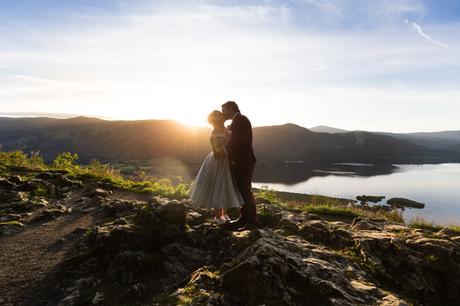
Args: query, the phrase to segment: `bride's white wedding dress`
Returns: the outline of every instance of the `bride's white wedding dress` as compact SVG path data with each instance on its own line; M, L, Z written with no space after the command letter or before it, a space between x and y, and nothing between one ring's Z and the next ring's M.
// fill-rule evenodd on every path
M222 208L241 207L243 203L241 195L234 183L232 177L230 170L228 157L225 151L224 147L231 136L229 131L217 133L213 132L210 137L210 142L214 152L218 151L224 153L216 157L212 151L205 159L192 186L189 196L190 196L192 203L201 207L210 208Z

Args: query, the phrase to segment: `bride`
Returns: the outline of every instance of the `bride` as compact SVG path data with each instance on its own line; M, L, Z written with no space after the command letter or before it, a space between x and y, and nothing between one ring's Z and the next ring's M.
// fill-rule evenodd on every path
M234 207L241 207L243 203L241 195L234 183L232 177L230 170L228 157L225 148L226 143L230 140L231 132L224 127L225 120L222 112L215 110L209 114L208 121L213 127L210 140L212 151L205 159L191 188L190 195L192 203L201 207L210 208L214 209L214 220L218 225L230 221L226 209Z

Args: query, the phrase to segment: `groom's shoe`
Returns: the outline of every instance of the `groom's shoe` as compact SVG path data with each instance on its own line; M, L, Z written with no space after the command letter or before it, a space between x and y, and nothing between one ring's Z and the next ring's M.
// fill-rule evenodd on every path
M241 216L239 219L232 221L229 222L222 225L222 228L226 230L232 231L236 231L241 227L245 226L245 223L243 218L242 220Z
M249 222L245 223L242 227L238 228L238 231L253 230L257 229L259 224L258 223L257 221L252 221L254 222Z
M240 231L254 230L258 228L256 225L252 224L247 224L249 225L246 225L237 229L237 231L239 231L242 232Z

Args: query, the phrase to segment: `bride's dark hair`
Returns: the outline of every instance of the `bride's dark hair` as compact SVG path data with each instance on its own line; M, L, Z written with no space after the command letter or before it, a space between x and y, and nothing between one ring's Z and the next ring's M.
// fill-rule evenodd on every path
M213 110L208 116L208 122L214 126L219 119L222 123L223 124L225 120L222 112L217 110Z

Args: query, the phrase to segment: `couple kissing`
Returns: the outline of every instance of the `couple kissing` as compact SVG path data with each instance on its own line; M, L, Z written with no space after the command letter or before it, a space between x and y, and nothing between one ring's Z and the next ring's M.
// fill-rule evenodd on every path
M256 205L251 189L251 183L256 159L254 155L252 143L252 127L248 118L241 113L237 104L233 101L228 101L221 106L222 111L215 110L209 114L208 121L213 127L210 137L210 142L212 151L205 159L192 186L190 196L192 203L198 206L214 210L214 221L225 229L230 230L239 230L252 229L257 226ZM226 212L230 208L240 208L240 217L232 222ZM226 129L225 124L226 120L231 120L231 124Z

